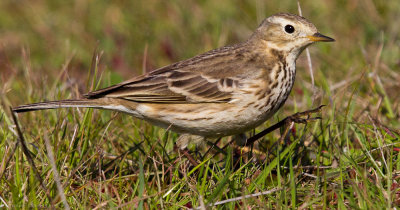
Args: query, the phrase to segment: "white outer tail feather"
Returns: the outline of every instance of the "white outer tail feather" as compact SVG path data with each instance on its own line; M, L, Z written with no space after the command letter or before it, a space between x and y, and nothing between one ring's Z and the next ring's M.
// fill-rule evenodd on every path
M139 118L143 118L143 115L136 109L128 108L122 105L113 105L110 101L103 98L97 99L71 99L56 101L43 102L24 105L19 106L13 108L13 112L20 113L33 111L50 109L67 108L93 108L110 110L122 112L132 115Z
M72 108L76 107L89 108L103 108L103 107L102 103L96 100L90 99L91 100L85 99L75 99L70 100L67 100L53 101L36 103L18 106L13 108L13 111L18 113L25 112L40 110L50 109L65 108Z

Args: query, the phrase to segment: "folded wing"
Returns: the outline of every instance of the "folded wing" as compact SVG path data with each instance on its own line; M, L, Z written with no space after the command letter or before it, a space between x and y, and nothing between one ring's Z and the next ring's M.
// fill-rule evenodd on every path
M239 59L234 59L232 54L238 46L226 47L203 54L190 59L161 68L142 76L137 77L119 84L103 89L86 94L85 97L89 98L97 98L108 97L125 99L137 102L150 103L222 103L232 101L232 94L240 85L240 78L236 70L241 68L244 62Z

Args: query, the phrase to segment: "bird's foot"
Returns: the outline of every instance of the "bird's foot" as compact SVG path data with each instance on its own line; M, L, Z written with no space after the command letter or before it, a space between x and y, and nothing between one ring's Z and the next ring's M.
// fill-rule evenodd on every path
M313 120L321 119L320 117L310 118L311 113L312 114L321 112L322 107L326 106L324 105L320 105L320 106L314 109L308 110L303 112L299 112L287 117L284 119L273 125L269 127L257 134L249 138L246 143L246 147L252 144L259 139L271 132L277 129L282 127L286 127L284 134L281 136L286 136L292 124L297 123L301 123L306 124L308 121Z

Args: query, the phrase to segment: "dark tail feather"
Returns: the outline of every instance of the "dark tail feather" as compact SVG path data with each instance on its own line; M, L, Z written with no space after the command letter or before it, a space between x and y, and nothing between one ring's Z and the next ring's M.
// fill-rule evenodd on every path
M97 108L102 108L103 104L100 99L73 99L71 100L65 100L55 101L36 103L18 106L13 108L12 110L17 113L33 111L40 110L48 109L67 108L76 107Z

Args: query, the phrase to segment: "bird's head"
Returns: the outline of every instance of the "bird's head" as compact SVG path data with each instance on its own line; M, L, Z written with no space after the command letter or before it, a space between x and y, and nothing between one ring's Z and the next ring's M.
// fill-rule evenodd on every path
M268 46L266 47L274 48L277 50L284 51L295 54L296 58L306 47L315 42L331 42L336 40L329 37L323 35L319 33L316 27L310 22L306 19L300 16L286 13L280 13L269 17L264 20L259 26L256 31L249 40L255 40L262 41Z

